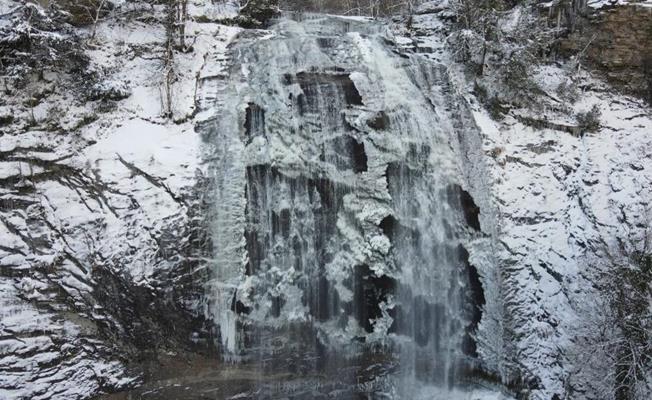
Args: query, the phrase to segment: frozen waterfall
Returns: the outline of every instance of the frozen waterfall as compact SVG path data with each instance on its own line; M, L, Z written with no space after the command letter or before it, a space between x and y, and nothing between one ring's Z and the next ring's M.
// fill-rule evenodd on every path
M215 112L200 128L213 151L207 155L212 166L210 218L214 249L213 278L208 289L207 314L215 321L224 358L251 365L261 374L288 374L303 383L291 390L294 395L341 392L344 398L357 392L382 393L395 398L414 398L419 386L432 386L443 392L462 386L473 370L475 347L473 334L483 300L477 274L469 264L465 244L478 229L477 208L462 187L456 145L461 130L444 68L416 54L404 54L396 49L380 24L368 21L324 16L283 18L269 31L244 31L232 46L230 75L215 88L222 103L204 105Z

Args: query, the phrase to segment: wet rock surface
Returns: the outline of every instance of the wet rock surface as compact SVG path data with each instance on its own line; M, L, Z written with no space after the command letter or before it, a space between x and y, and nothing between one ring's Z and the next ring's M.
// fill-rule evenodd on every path
M604 73L609 80L618 86L645 99L652 105L652 32L649 28L649 22L652 17L652 8L648 2L632 2L624 6L611 8L607 7L591 14L585 23L586 27L582 31L571 34L569 38L562 42L562 50L572 52L577 52L586 46L586 55L590 63ZM586 43L587 38L591 38L590 44Z

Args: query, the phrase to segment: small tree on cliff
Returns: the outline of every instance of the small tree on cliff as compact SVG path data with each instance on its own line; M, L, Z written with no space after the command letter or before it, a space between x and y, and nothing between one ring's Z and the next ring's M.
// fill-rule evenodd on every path
M652 53L644 59L643 63L643 67L644 75L647 85L647 98L648 102L652 105ZM650 36L652 37L652 27L650 27L650 32L651 32Z
M510 7L507 1L500 0L452 0L451 6L457 21L458 28L450 38L454 46L456 56L458 60L473 66L478 74L482 77L487 61L487 57L492 51L497 50L501 32L498 25L500 14Z

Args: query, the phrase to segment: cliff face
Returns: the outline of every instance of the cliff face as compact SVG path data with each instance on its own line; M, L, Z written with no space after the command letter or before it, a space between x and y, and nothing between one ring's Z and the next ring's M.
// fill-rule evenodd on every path
M486 302L478 332L479 352L487 371L493 372L509 386L521 389L521 397L533 399L608 399L614 396L616 364L614 354L604 350L607 338L614 334L602 281L604 274L626 259L628 252L649 247L649 225L652 140L649 135L652 125L649 106L639 99L619 94L619 90L596 77L562 64L533 66L530 76L538 94L535 102L526 105L506 104L502 114L489 113L473 84L473 77L497 94L504 90L500 83L451 67L453 86L465 98L465 105L473 112L473 124L480 129L467 128L461 138L469 189L481 211L480 222L488 237L475 243L470 260L480 270ZM442 39L450 33L446 10L434 11L413 18L410 41L400 40L436 62L447 56ZM588 133L578 115L595 108L597 123L594 131ZM577 98L567 99L560 88L578 84L582 89ZM507 21L517 21L524 11L517 9L505 17ZM648 396L643 388L641 399Z
M219 73L221 60L212 61L210 71L204 68L204 55L210 50L219 58L235 29L209 23L192 25L194 52L180 53L174 64L174 83L164 84L166 34L163 8L132 2L97 25L93 40L85 29L75 31L85 38L80 43L64 29L49 36L60 43L73 43L88 60L84 71L70 72L44 65L41 76L36 72L21 80L4 75L0 100L0 399L87 399L103 391L116 391L139 382L142 373L132 363L166 351L180 353L187 349L214 349L201 308L206 275L201 261L208 252L201 219L203 182L200 161L201 139L188 119L195 106L195 87L202 74ZM0 29L22 19L24 7L19 2L0 1ZM18 32L29 31L35 37L47 37L47 25L35 26L36 14L31 23L16 24ZM209 7L212 14L227 15L234 9L223 5ZM175 104L168 111L162 93L169 88ZM192 13L203 14L203 3L192 5ZM64 53L53 52L60 60L71 64ZM45 15L44 10L32 8L28 11ZM8 41L2 42L4 57Z
M85 399L137 385L142 381L141 360L162 353L181 360L184 352L238 351L240 346L263 343L269 338L255 333L278 331L281 321L317 320L314 331L289 329L288 337L323 355L323 341L347 351L362 342L381 346L402 335L406 341L437 344L436 350L403 352L403 360L444 359L451 371L464 364L463 378L490 377L532 399L603 399L612 396L614 359L600 348L606 319L599 277L624 248L646 239L652 195L652 120L648 105L619 93L602 80L555 65L537 66L533 72L542 100L535 106L508 109L499 120L480 102L471 77L454 61L449 47L450 13L443 0L420 9L409 30L400 24L386 26L364 19L313 18L306 21L286 21L271 30L244 31L210 22L235 16L234 3L189 2L186 45L168 51L163 7L129 3L128 19L105 19L83 48L96 81L89 89L79 85L79 75L45 73L24 87L10 86L0 101L0 395L10 399ZM600 12L586 55L635 89L643 77L649 8L631 5ZM362 390L377 390L370 378L390 372L394 365L374 354L360 360L372 371L356 376L332 358L329 365L349 381L363 380ZM261 382L242 369L236 386L230 370L201 388L214 395L216 386L254 394ZM196 398L201 379L194 376L181 387L171 380L153 385L161 396ZM291 366L312 366L315 360L289 346L283 353ZM593 108L599 110L595 132L587 132L575 117ZM572 80L582 89L574 103L559 97L559 89ZM0 1L0 27L4 27L18 2ZM450 281L450 297L432 284L439 273ZM465 305L455 304L463 287L471 289ZM273 354L286 341L267 341ZM178 376L179 366L163 376Z
M561 46L571 54L582 53L590 65L602 71L611 82L652 102L652 3L644 1L642 2L633 2L614 7L607 7L592 11L583 27L572 34Z

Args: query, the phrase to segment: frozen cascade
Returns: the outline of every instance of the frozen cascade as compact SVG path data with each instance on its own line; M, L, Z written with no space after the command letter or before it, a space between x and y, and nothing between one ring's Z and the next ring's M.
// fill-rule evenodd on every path
M253 365L261 375L286 373L308 383L293 388L293 395L340 392L343 398L356 392L383 393L396 398L415 398L419 386L432 386L443 392L461 386L473 369L475 346L472 335L483 300L476 272L469 264L465 244L478 231L477 208L464 190L456 148L462 126L447 83L445 68L415 54L402 54L389 42L380 23L319 15L280 19L269 31L245 31L231 47L231 73L219 89L222 103L203 106L210 115L200 127L210 148L206 156L212 166L212 186L209 193L214 251L213 278L209 286L206 311L216 323L224 357Z

